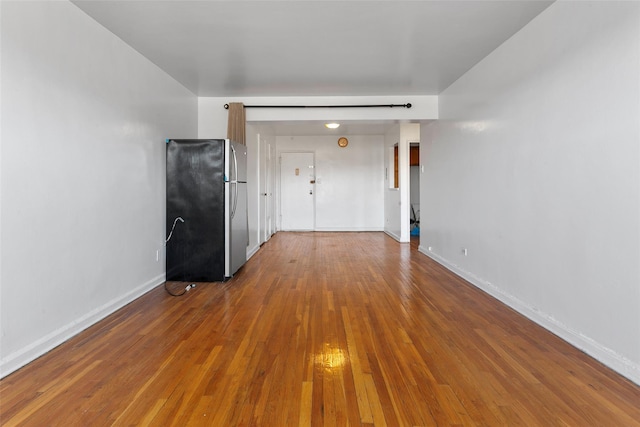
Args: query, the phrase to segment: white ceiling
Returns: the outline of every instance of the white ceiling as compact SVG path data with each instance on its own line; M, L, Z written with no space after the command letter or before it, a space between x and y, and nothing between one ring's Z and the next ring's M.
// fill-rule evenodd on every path
M74 0L75 4L198 96L302 96L325 95L345 96L368 95L437 95L548 6L551 1L460 1L310 0L285 1L209 0L124 0Z

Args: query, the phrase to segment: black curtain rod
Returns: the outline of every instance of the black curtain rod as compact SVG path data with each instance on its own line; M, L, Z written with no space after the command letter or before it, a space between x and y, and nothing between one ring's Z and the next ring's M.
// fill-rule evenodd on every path
M391 108L396 107L411 108L413 104L408 103L404 104L381 104L349 105L313 105L309 106L305 105L244 105L244 108L377 108L384 107ZM229 104L224 104L224 109L229 109Z

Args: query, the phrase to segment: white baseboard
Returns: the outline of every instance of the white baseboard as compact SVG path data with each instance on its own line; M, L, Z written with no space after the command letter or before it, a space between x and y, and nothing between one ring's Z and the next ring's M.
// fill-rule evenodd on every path
M114 299L66 325L50 333L25 347L10 354L0 360L0 379L24 366L106 317L136 299L165 281L165 273L148 281L144 284L133 289L124 295Z
M384 230L378 227L316 227L315 230L317 232L379 232Z
M388 230L384 230L384 233L388 235L394 239L399 242L401 242L400 236Z
M248 260L260 249L260 245L257 245L251 248L247 248L247 260Z
M418 250L454 273L488 294L502 302L524 316L556 335L567 342L640 386L640 365L604 346L583 334L558 321L550 315L537 309L509 294L487 281L461 269L461 268L420 245Z

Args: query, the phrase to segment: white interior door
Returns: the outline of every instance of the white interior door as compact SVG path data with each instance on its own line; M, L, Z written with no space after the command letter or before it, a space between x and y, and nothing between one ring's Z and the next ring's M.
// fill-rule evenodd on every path
M281 229L287 231L314 230L315 221L314 216L315 184L314 153L281 153L280 189L281 211Z
M273 234L275 229L274 218L275 220L273 197L273 192L275 178L274 163L272 159L275 159L274 148L264 137L259 136L260 168L259 190L260 194L260 232L259 230L260 245L269 240Z
M267 141L260 135L258 135L258 141L260 165L259 192L260 195L259 200L259 227L260 229L259 234L260 244L262 244L268 240L267 233L267 210L266 206L267 202L267 181L268 173L266 168L267 166L267 158L268 154L267 150Z
M264 178L265 185L264 200L265 206L264 229L264 241L266 242L273 235L275 227L273 226L274 220L273 198L274 176L273 164L272 160L274 157L272 144L266 143L265 172L265 180Z

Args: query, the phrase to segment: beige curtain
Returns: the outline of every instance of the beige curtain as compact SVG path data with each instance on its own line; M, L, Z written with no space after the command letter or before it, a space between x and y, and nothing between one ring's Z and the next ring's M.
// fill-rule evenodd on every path
M228 125L227 138L242 144L246 144L245 132L246 120L245 109L243 103L229 103L228 116Z

